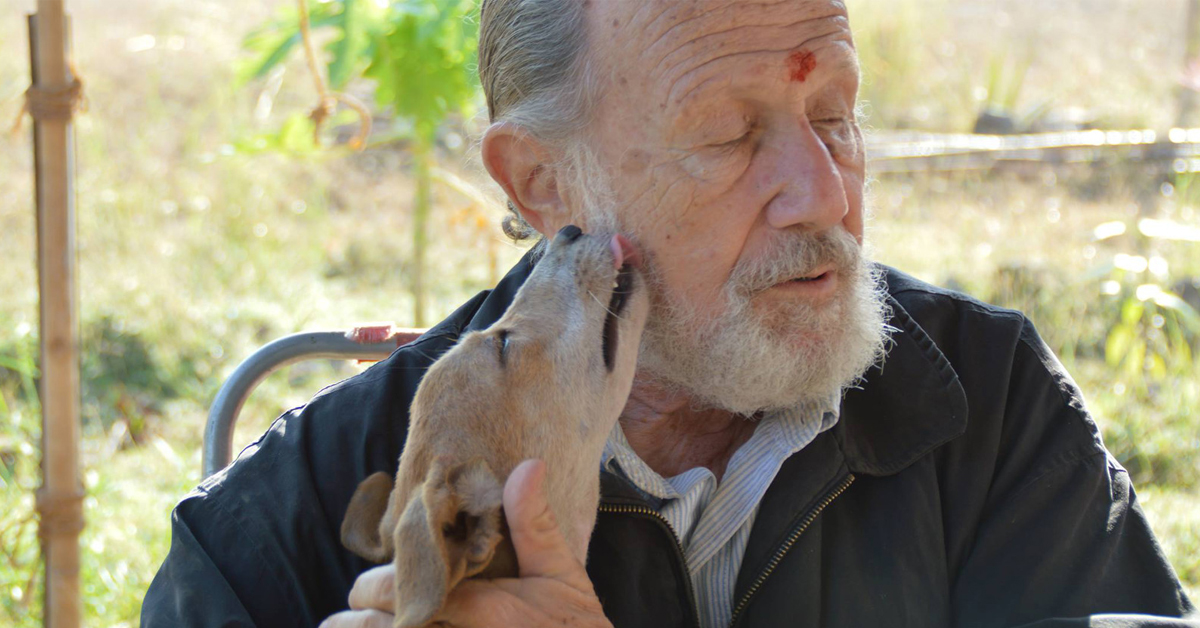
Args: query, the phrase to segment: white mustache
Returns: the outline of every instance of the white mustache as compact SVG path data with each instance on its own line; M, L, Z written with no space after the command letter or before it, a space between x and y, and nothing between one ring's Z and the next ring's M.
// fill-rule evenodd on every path
M834 270L847 273L856 269L861 262L861 248L855 238L842 228L815 234L793 231L777 236L769 245L765 254L751 260L742 260L735 265L725 286L738 295L749 296L767 289L782 282L811 275L817 269L824 266L832 266Z

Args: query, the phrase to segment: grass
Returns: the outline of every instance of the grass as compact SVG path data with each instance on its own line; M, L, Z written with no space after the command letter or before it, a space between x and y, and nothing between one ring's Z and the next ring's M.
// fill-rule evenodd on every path
M240 37L266 17L273 7L222 0L186 2L134 1L74 4L76 57L86 81L91 110L78 122L78 227L84 435L82 446L88 527L83 535L85 616L89 625L136 626L141 597L169 545L169 510L198 480L203 416L219 384L252 349L285 333L384 320L408 325L412 310L408 289L410 161L402 146L392 143L352 157L336 151L300 157L242 151L245 139L275 130L284 117L313 105L308 79L294 62L270 85L233 86ZM1078 170L889 177L872 185L876 257L929 280L1027 311L1077 379L1104 431L1105 442L1129 469L1164 548L1195 599L1200 599L1200 382L1196 368L1142 386L1143 377L1112 370L1104 360L1104 341L1117 305L1098 291L1115 252L1152 253L1168 261L1171 282L1200 277L1200 248L1193 244L1093 239L1096 224L1148 214L1196 224L1196 202L1182 181L1171 198L1134 168L1118 163L1102 174ZM1113 126L1168 126L1172 112L1171 74L1153 68L1174 67L1182 47L1146 16L1182 14L1182 1L1106 2L1107 12L1064 3L1068 19L1038 21L983 2L859 0L851 6L867 76L864 90L875 128L969 129L995 57L1016 65L1026 47L1056 51L1037 57L1022 80L1018 109L1046 100L1093 109ZM29 627L40 624L40 580L31 496L38 483L39 410L36 397L37 295L29 144L26 136L0 138L0 250L6 251L0 296L0 624ZM486 287L521 254L494 227L500 214L441 186L436 190L430 319L443 317L472 292ZM234 448L250 443L276 415L359 367L340 363L301 364L269 377L243 410ZM0 122L16 114L17 97L28 81L21 3L0 13ZM439 148L442 166L480 182L467 148Z
M1019 2L952 2L948 0L847 0L864 73L862 98L868 103L874 125L879 128L911 128L964 132L970 131L981 105L1005 101L1018 88L1014 114L1021 118L1073 108L1105 128L1168 128L1174 121L1177 83L1184 57L1183 26L1186 0L1107 0L1062 2L1035 10ZM1001 69L1001 81L993 80Z

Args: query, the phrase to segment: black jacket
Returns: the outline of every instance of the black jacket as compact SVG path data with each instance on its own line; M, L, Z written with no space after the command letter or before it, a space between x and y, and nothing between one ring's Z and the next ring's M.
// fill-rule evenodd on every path
M839 423L786 461L766 494L755 520L736 585L734 626L934 627L939 626L1200 626L1199 620L1166 619L1194 611L1150 530L1124 469L1108 454L1073 382L1024 316L936 288L890 269L886 277L892 310L893 344L884 368L871 370L861 388L846 393ZM344 607L354 577L371 566L340 547L339 525L357 483L377 470L394 473L406 433L407 409L425 368L467 331L485 328L501 315L532 266L528 255L492 291L479 294L423 337L356 377L327 388L304 406L285 413L227 469L207 480L174 509L172 546L143 603L144 628L195 626L312 626ZM692 594L678 544L667 526L622 479L604 474L601 505L587 567L607 614L617 628L697 626Z

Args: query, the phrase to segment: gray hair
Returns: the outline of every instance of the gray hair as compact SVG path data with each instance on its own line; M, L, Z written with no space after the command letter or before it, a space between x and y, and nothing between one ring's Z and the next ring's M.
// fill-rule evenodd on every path
M478 54L479 74L491 122L510 122L521 127L537 139L562 153L564 159L554 166L576 179L582 178L573 166L587 149L579 140L579 132L585 128L590 116L595 84L586 51L585 0L484 0L481 7ZM502 225L505 234L515 240L525 240L537 234L508 201L509 213Z

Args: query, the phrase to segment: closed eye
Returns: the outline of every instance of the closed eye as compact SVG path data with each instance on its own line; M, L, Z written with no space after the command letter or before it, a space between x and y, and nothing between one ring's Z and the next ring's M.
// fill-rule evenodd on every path
M845 116L810 119L810 123L831 154L838 156L852 148L853 138L849 132L851 120Z
M497 355L500 362L503 365L506 359L506 355L509 345L509 331L506 329L502 329L497 332L495 343L497 350Z
M810 119L810 124L819 131L830 133L837 133L846 128L850 120L842 115L837 117L827 117Z
M751 132L748 132L732 140L717 144L710 145L710 148L721 150L732 150L744 142L749 136Z

